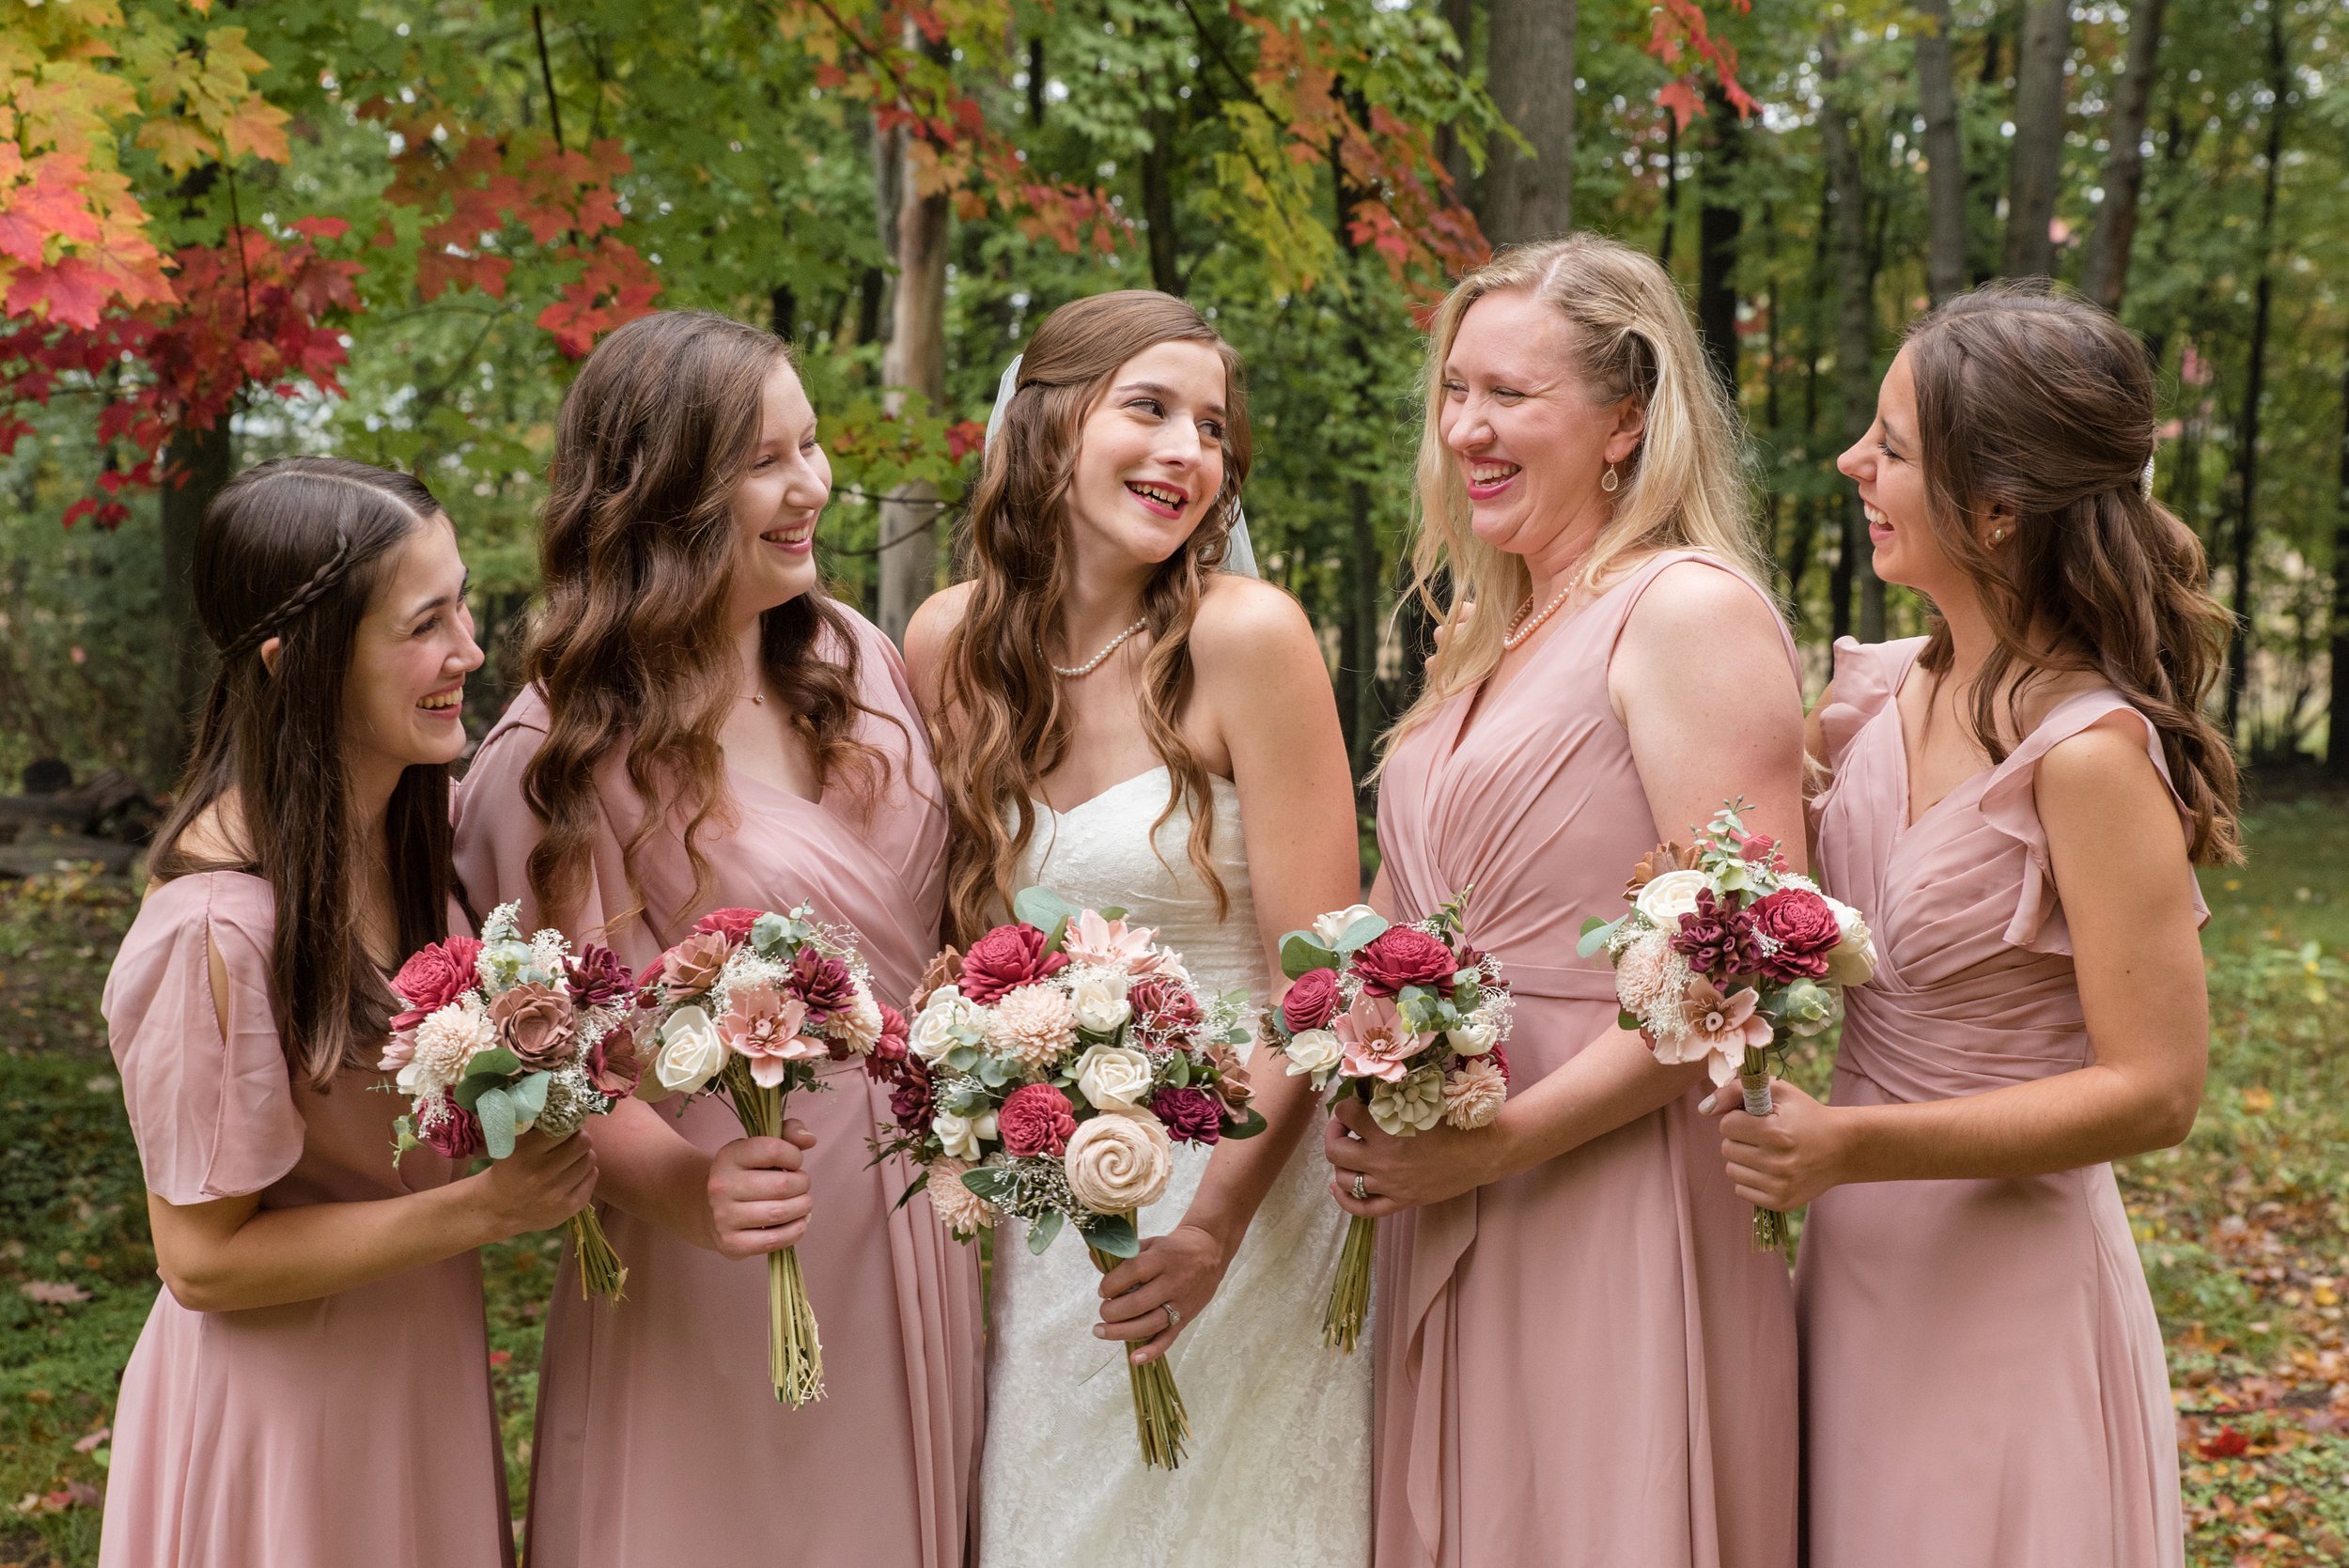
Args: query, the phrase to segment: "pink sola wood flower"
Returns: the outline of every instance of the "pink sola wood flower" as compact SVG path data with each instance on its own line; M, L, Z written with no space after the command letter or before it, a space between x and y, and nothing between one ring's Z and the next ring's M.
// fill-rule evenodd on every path
M1408 1074L1408 1060L1428 1043L1428 1037L1408 1031L1392 1001L1363 994L1347 1012L1338 1017L1331 1026L1343 1048L1342 1072L1346 1076L1397 1083Z
M719 1032L728 1048L750 1060L753 1079L765 1088L782 1084L789 1063L827 1058L831 1051L824 1042L799 1033L807 1013L806 1003L795 997L784 997L771 988L757 986L734 992L726 1013L718 1021Z
M1152 948L1156 928L1130 926L1123 919L1104 920L1096 910L1084 909L1068 925L1063 939L1064 950L1073 962L1124 970L1134 975L1149 972L1157 968L1157 956Z
M1759 994L1750 986L1725 996L1712 982L1701 975L1691 978L1682 1004L1688 1030L1672 1042L1657 1041L1656 1053L1659 1061L1670 1063L1706 1062L1709 1075L1717 1086L1723 1085L1739 1075L1747 1049L1767 1046L1773 1034L1768 1019L1757 1012Z

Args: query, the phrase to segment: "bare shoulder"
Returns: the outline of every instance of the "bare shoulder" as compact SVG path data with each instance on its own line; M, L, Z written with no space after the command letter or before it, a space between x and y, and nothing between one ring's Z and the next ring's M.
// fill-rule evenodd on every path
M1211 576L1195 615L1190 640L1194 665L1203 678L1211 679L1221 674L1264 669L1272 664L1283 664L1307 652L1318 665L1319 645L1304 608L1283 589L1258 580L1226 573Z
M2049 747L2037 766L2033 792L2043 814L2069 809L2090 817L2105 805L2125 805L2133 810L2153 806L2170 812L2168 790L2147 751L2147 722L2134 710L2118 710Z
M1759 634L1776 642L1780 622L1766 592L1734 567L1714 561L1682 560L1663 568L1643 591L1626 621L1626 635L1644 642L1668 644L1686 649L1686 638L1700 637L1715 644L1725 634L1741 638Z
M926 598L916 609L908 625L904 641L904 660L917 696L926 707L933 706L941 677L941 664L947 642L966 613L973 584L967 582L956 583Z

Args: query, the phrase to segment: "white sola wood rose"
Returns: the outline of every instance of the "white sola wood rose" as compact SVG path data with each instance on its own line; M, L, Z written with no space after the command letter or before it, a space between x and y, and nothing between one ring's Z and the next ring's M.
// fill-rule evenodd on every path
M1148 1114L1099 1116L1080 1125L1068 1143L1064 1161L1071 1192L1085 1207L1106 1213L1130 1213L1157 1201L1164 1192L1171 1174L1172 1144L1164 1126Z

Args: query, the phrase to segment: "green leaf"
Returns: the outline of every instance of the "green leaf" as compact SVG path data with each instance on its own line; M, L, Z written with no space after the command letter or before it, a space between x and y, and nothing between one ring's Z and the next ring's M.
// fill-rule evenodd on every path
M986 1055L979 1062L977 1071L980 1081L989 1088L1000 1088L1009 1081L1015 1069L1001 1058Z
M1061 929L1081 911L1081 908L1049 889L1039 886L1021 889L1013 898L1013 912L1016 919L1048 934L1050 939L1049 945L1056 947Z
M945 1060L948 1067L956 1072L966 1073L973 1072L978 1066L982 1055L974 1048L967 1046L957 1046L949 1051Z
M1005 1195L1010 1184L1009 1173L998 1169L983 1167L962 1172L960 1178L967 1189L983 1200L992 1203L997 1203Z
M1123 1215L1098 1217L1082 1229L1087 1246L1094 1250L1120 1259L1130 1259L1139 1252L1140 1243L1134 1221Z
M1187 1087L1191 1081L1191 1064L1190 1057L1185 1052L1177 1051L1171 1056L1166 1080L1167 1086L1177 1088Z
M1129 911L1122 906L1107 906L1097 911L1104 921L1119 921L1127 919Z
M1050 1210L1032 1221L1027 1228L1027 1246L1032 1254L1042 1254L1058 1235L1063 1228L1065 1217L1059 1210Z
M1292 981L1317 969L1336 969L1339 961L1336 954L1319 944L1308 932L1293 932L1284 938L1282 946L1282 963L1284 976Z
M750 939L754 951L764 957L777 956L777 951L786 940L792 923L775 912L770 911L760 914L750 929Z
M466 1079L504 1079L511 1077L520 1071L521 1064L518 1055L504 1047L494 1047L474 1055L468 1063L465 1075Z
M534 1124L544 1109L551 1075L542 1070L528 1075L510 1086L506 1092L514 1102L519 1126L527 1127Z
M513 1100L508 1091L502 1087L489 1087L481 1094L474 1109L482 1126L486 1152L493 1158L506 1158L513 1153L517 1132L517 1119Z
M404 1114L397 1119L395 1126L395 1145L392 1162L396 1170L407 1152L420 1145L420 1141L415 1134L412 1116Z
M1621 920L1609 921L1594 916L1586 920L1577 948L1579 956L1589 957L1601 951L1612 936Z
M1359 918L1339 937L1335 951L1340 955L1348 955L1384 933L1390 926L1386 920L1374 914Z
M1644 1027L1643 1022L1637 1015L1626 1009L1618 1011L1618 1028L1637 1032Z
M1268 1124L1266 1118L1251 1106L1244 1112L1240 1122L1228 1124L1222 1128L1221 1137L1227 1140L1244 1140L1257 1136L1268 1129Z
M930 1180L929 1173L926 1171L907 1187L892 1206L893 1211L904 1207L915 1195L924 1191L927 1188Z

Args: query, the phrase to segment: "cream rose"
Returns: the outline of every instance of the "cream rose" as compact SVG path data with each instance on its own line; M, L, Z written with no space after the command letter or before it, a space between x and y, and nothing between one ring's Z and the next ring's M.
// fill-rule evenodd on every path
M1131 1213L1158 1200L1165 1191L1171 1172L1172 1143L1163 1126L1153 1117L1143 1114L1099 1116L1081 1123L1069 1141L1063 1160L1071 1192L1085 1208L1107 1214Z
M1465 1057L1481 1057L1490 1052L1498 1040L1500 1031L1491 1023L1470 1022L1465 1026L1448 1032L1448 1040L1455 1050Z
M1132 1008L1127 999L1128 982L1126 975L1106 970L1083 974L1069 986L1067 996L1080 1029L1096 1033L1114 1033L1132 1017Z
M1872 980L1877 962L1872 933L1859 910L1831 897L1822 894L1837 922L1841 941L1828 955L1828 979L1842 986L1866 985Z
M952 1050L968 1042L964 1036L984 1034L983 1016L978 1008L952 986L937 989L910 1030L910 1048L923 1061L933 1065L943 1060Z
M1088 1048L1077 1063L1077 1086L1095 1109L1113 1112L1130 1111L1145 1102L1152 1089L1153 1068L1145 1052L1131 1047L1096 1045Z
M725 1059L726 1046L708 1012L696 1004L678 1007L662 1024L659 1034L660 1048L654 1059L653 1076L662 1089L674 1094L698 1093L720 1072Z
M1343 1058L1344 1047L1337 1035L1329 1029L1300 1031L1288 1038L1284 1053L1289 1076L1311 1074L1317 1079L1324 1074L1336 1068Z
M976 1116L966 1116L942 1110L933 1117L932 1130L941 1140L943 1155L951 1159L975 1162L985 1155L984 1143L997 1137L997 1115L989 1110Z
M1358 904L1340 910L1319 915L1312 924L1311 930L1315 941L1325 949L1333 949L1350 928L1362 919L1377 918L1377 911L1366 905Z
M1669 930L1677 930L1679 916L1696 912L1698 894L1710 888L1710 879L1701 871L1684 869L1666 872L1651 879L1641 891L1636 906L1640 912L1651 922Z

